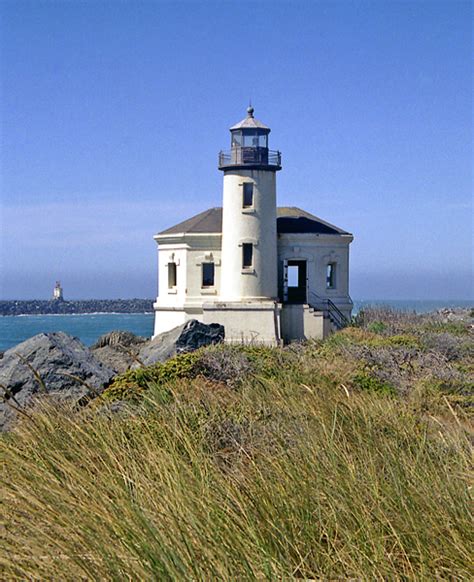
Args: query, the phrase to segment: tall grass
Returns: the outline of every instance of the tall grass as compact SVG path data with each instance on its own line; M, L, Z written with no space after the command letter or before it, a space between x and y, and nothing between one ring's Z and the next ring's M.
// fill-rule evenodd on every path
M303 381L295 370L283 370L277 377L244 382L239 390L200 379L178 381L169 387L172 397L164 403L160 390L149 389L141 406L113 414L104 409L75 412L62 408L47 407L22 423L15 433L2 439L1 446L6 468L2 477L3 516L5 527L1 567L7 580L155 580L340 579L472 579L472 527L469 508L470 449L465 433L421 417L405 402L391 397L331 387L317 377Z

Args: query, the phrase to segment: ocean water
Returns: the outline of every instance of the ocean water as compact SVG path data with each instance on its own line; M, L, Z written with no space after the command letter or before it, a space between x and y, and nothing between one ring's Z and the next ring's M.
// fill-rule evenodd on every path
M151 337L153 332L154 314L116 314L48 315L0 316L0 351L3 351L39 333L46 332L62 331L78 338L88 346L92 345L100 336L113 330L130 331L137 335Z
M91 345L102 335L113 330L131 331L137 335L149 337L153 334L154 314L82 314L80 315L39 315L17 316L0 316L0 351L4 351L13 346L41 332L63 331L78 338L87 345ZM372 305L384 305L401 310L423 313L447 307L474 307L474 301L458 300L449 301L421 300L375 300L355 300L353 314L357 313L361 308Z

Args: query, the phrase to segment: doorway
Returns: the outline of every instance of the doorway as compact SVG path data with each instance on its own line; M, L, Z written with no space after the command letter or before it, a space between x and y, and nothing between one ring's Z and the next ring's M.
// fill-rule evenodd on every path
M286 303L300 303L302 304L307 303L307 260L284 260L283 285L283 301Z

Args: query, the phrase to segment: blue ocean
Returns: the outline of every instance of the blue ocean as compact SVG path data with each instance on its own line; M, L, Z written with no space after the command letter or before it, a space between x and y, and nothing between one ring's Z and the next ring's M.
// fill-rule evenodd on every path
M63 331L78 338L87 345L92 345L100 336L113 330L120 330L129 331L141 336L150 337L153 332L154 314L117 314L51 315L0 316L0 351L4 351L17 344L41 332ZM474 301L464 300L442 301L426 300L354 300L354 314L364 307L372 305L386 305L396 309L423 313L447 307L474 307Z

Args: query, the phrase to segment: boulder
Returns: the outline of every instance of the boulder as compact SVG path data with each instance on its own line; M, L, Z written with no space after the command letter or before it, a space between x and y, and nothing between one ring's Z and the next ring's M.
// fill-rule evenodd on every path
M90 350L77 339L61 332L39 334L6 351L0 362L0 387L4 394L0 407L0 430L6 430L10 428L17 415L15 408L24 408L32 404L37 396L44 394L55 395L58 399L68 398L76 401L101 392L114 375L114 371L96 360Z
M156 337L144 346L139 352L138 357L139 362L133 363L132 368L140 367L140 365L150 365L157 362L163 362L177 354L187 352L193 351L201 347L222 342L225 336L224 327L219 324L205 324L195 320L190 320L184 324L161 334Z
M140 348L149 340L126 331L112 331L100 337L97 341L91 348L94 357L116 373L123 373L128 369L136 362Z

